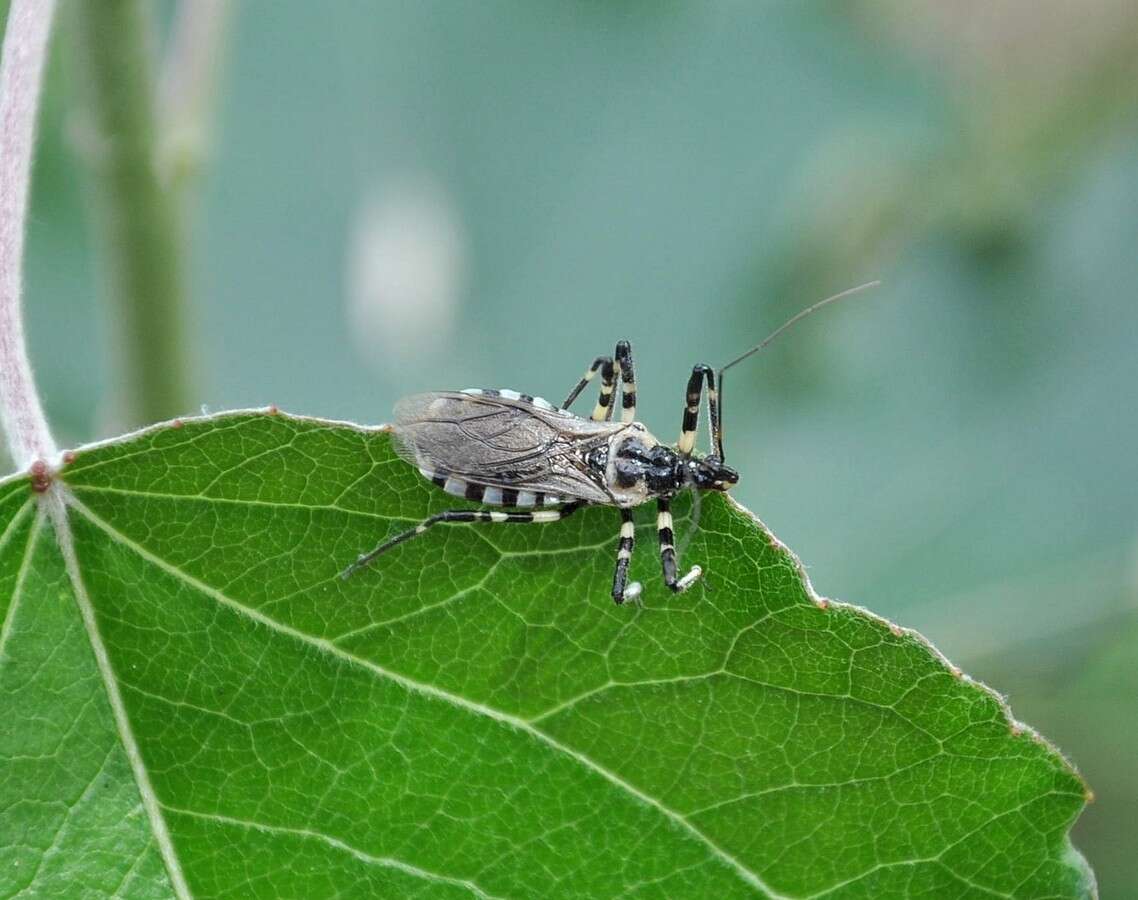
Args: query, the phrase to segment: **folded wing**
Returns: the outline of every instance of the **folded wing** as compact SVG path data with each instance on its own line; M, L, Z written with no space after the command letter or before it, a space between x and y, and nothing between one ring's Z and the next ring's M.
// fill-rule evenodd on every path
M436 392L406 397L395 406L395 446L400 456L428 473L454 476L484 486L543 492L598 503L614 502L598 474L584 462L586 454L596 447L606 445L614 434L626 427L623 423L595 422L521 397L503 396L497 392Z

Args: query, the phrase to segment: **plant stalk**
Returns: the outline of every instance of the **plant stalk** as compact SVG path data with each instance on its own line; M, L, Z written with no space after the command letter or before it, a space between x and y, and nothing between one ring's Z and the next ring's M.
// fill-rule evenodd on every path
M229 0L179 0L159 81L158 98L158 119L161 142L161 176L177 190L184 190L199 172L213 142L211 130L224 46L232 11ZM191 206L193 197L182 201Z
M72 4L75 87L80 100L75 141L91 172L94 189L95 222L108 277L111 324L114 336L116 417L118 425L137 426L185 413L193 407L192 372L186 324L185 246L179 192L163 179L157 122L150 6L138 0L84 1Z
M0 416L14 463L22 469L35 460L47 460L57 453L35 385L27 353L22 317L23 260L30 179L35 141L35 128L55 0L13 0L9 8L0 64Z

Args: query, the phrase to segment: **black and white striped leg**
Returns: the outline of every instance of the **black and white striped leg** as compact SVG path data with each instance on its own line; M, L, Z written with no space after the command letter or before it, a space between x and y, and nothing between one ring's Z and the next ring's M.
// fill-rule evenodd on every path
M613 599L618 605L627 600L634 600L641 592L641 585L637 582L628 583L628 573L635 542L635 529L632 509L621 509L621 521L620 538L613 581L612 592Z
M610 371L610 380L612 376L613 361L612 357L601 356L596 358L577 384L571 391L562 405L562 409L568 409L599 371L606 368Z
M611 357L606 357L601 368L601 383L597 402L590 417L594 421L608 421L612 420L614 397L617 381L617 372Z
M681 578L677 578L677 566L672 516L670 510L670 501L661 497L657 502L658 512L657 523L661 560L664 580L667 587L675 593L683 593L702 576L702 568L697 565Z
M701 405L704 383L706 382L712 438L712 452L723 462L723 448L719 398L714 372L709 366L701 364L694 367L687 386L680 438L677 447L680 453L685 456L690 455L694 449L698 427L699 410Z
M628 341L619 341L616 346L614 355L616 363L619 368L621 383L622 406L621 421L626 423L635 421L637 398L634 368L632 358L630 345Z
M608 421L612 419L615 406L615 393L619 383L621 389L622 423L635 421L636 405L636 385L630 345L628 341L619 341L616 346L614 356L597 357L563 403L562 408L568 409L592 379L600 372L601 376L601 385L597 403L591 415L593 421Z
M380 544L369 552L362 555L342 573L341 577L346 579L385 552L424 533L434 525L442 523L461 523L482 522L505 523L545 523L558 521L567 517L585 505L585 501L575 501L554 509L545 509L523 512L510 512L495 510L449 510L431 516L415 527L399 534Z

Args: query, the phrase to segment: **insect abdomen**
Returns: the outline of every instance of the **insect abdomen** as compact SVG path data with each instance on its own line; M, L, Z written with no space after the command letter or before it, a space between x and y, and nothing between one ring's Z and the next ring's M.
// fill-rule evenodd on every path
M420 473L449 494L458 497L488 505L525 508L559 505L567 501L563 497L538 491L530 491L486 486L451 475L436 472L420 467Z
M486 486L454 476L431 472L421 468L422 474L451 495L488 505L525 508L559 505L565 502L564 498L538 491L530 491ZM542 410L552 412L559 409L544 399L506 389L478 389L468 388L461 392L473 396L499 397L530 404Z
M493 398L501 398L531 405L545 412L566 412L543 398L530 395L507 389L487 389L467 388L460 392L472 396L483 396Z

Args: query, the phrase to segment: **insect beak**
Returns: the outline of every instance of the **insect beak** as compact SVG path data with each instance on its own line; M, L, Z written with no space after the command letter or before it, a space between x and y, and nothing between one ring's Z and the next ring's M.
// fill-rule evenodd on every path
M720 465L717 472L716 484L719 489L726 490L738 482L739 476L737 471L724 465Z
M697 482L706 489L725 491L738 482L739 476L736 470L723 464L714 456L710 456L703 459L699 465L699 472L697 476Z

